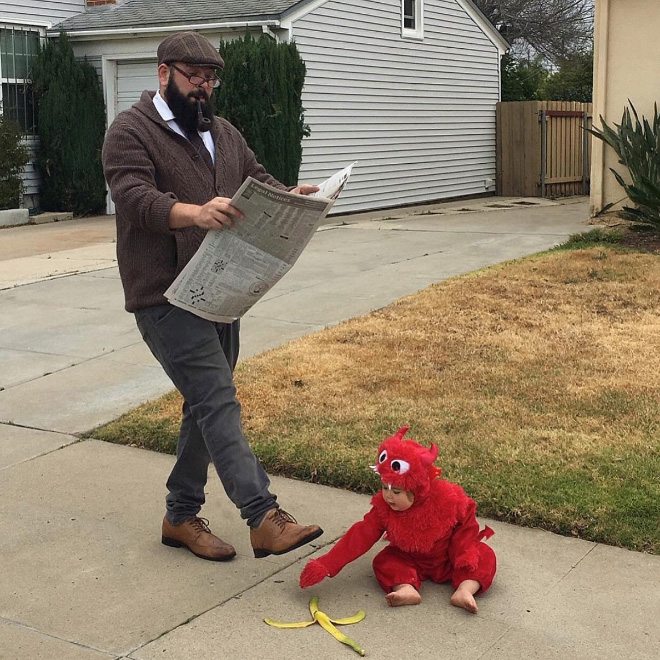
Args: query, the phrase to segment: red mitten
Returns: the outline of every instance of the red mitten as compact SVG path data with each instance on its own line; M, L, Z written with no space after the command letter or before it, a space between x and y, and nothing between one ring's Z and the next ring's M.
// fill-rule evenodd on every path
M322 580L330 575L329 571L323 563L321 559L316 559L308 562L308 563L300 574L300 584L301 588L309 587L322 581Z

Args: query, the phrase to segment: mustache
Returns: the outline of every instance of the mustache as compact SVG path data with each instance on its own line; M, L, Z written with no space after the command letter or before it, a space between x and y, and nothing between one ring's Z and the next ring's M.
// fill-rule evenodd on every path
M203 89L199 88L190 92L185 96L189 99L193 99L196 101L198 100L206 103L210 102L210 98L207 93Z

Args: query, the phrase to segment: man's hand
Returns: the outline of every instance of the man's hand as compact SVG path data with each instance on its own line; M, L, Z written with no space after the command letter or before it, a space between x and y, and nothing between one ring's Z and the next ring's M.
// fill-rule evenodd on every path
M308 184L303 184L289 191L296 194L307 195L318 191L319 187L314 185Z
M232 228L236 219L243 219L244 214L230 204L231 198L215 197L201 207L197 218L195 218L195 225L208 230L219 230L225 227Z
M169 223L170 229L178 229L191 226L196 226L209 230L217 230L233 227L236 219L240 220L244 217L243 213L230 204L231 198L216 197L201 206L176 202L170 212Z

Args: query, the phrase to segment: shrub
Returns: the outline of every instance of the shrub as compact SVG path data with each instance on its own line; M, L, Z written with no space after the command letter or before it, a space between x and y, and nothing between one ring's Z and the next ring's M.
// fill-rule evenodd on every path
M309 134L309 128L305 125L301 97L306 71L304 63L294 43L278 43L264 35L255 40L248 34L242 39L220 43L219 51L225 62L223 78L224 86L216 97L216 110L241 131L246 140L268 172L287 185L296 185L302 158L302 138Z
M61 32L58 41L50 41L41 49L31 70L31 76L38 110L37 121L39 140L36 164L41 177L40 206L46 211L70 211L77 215L87 215L101 212L105 206L106 189L101 163L101 154L106 124L103 92L95 68L86 61L76 60L67 35Z
M19 208L23 187L23 182L21 176L23 169L29 161L28 149L22 140L21 130L19 124L0 115L0 210Z
M558 71L548 76L542 83L537 91L537 97L541 100L570 101L588 103L592 102L593 86L593 52L576 53L560 61Z
M530 60L516 60L508 53L501 58L501 101L521 101L534 100L538 98L538 89L543 85L549 74L548 70L544 67L541 59L537 58Z
M620 173L610 167L619 184L623 187L630 201L634 203L635 207L625 206L619 214L626 219L660 228L660 120L657 104L655 104L653 121L649 122L645 117L640 118L631 102L629 108L625 108L620 125L608 126L601 115L602 129L595 128L589 131L610 146L618 156L620 164L627 168L631 180L629 184ZM611 203L604 210L612 207Z

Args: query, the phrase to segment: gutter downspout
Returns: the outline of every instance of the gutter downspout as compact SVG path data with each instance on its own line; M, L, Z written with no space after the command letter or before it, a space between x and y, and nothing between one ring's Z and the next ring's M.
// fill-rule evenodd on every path
M262 33L269 36L270 37L275 41L277 42L278 40L277 36L271 29L268 25L262 25Z
M101 29L77 30L66 33L71 40L81 37L104 37L138 35L153 35L174 33L186 30L210 31L227 29L248 28L260 28L280 27L280 20L269 20L265 21L246 21L191 24L171 26L165 26L138 28L123 28ZM52 30L46 32L48 37L58 37L59 31L56 24Z

